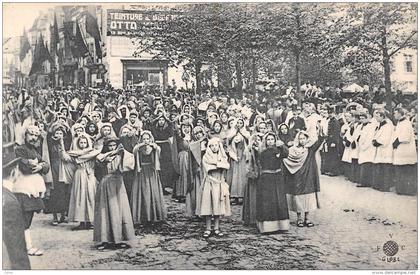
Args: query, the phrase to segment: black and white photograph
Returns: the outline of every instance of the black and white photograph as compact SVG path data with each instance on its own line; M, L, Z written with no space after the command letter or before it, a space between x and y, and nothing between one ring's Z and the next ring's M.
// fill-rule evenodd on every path
M2 180L2 270L8 274L16 270L240 270L318 271L323 270L415 273L418 269L418 2L114 2L69 3L63 2L2 2L2 9Z

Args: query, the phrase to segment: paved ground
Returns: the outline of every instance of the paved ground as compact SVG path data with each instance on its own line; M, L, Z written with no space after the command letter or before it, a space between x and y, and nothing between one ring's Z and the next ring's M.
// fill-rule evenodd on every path
M33 225L33 242L45 250L44 257L31 257L32 269L301 269L417 269L417 197L400 196L392 193L383 193L370 189L361 189L339 177L321 176L321 197L322 207L311 217L316 226L312 228L298 228L295 224L296 215L291 214L292 224L291 230L286 234L260 235L255 228L244 227L240 219L241 210L240 206L233 206L233 216L222 221L221 227L226 234L223 238L211 238L205 241L201 236L204 224L196 222L189 222L183 215L184 205L173 202L166 196L168 208L168 223L153 230L146 230L134 241L132 249L121 251L99 252L93 248L92 231L84 231L74 232L69 229L75 224L69 224L53 227L49 225L51 215L36 215ZM399 245L399 251L395 256L399 261L389 262L381 260L385 255L382 249L383 243L394 239Z

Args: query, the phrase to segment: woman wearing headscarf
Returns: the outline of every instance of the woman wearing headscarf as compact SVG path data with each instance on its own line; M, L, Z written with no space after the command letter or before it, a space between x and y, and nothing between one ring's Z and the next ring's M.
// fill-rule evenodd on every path
M160 164L162 169L160 174L163 187L165 194L165 188L169 187L173 188L173 183L175 179L175 171L174 167L173 158L172 144L174 140L174 132L172 123L163 115L160 115L157 119L153 125L151 131L155 140L156 144L158 144L161 149L160 160Z
M257 195L256 213L257 227L260 233L267 233L279 231L284 231L289 229L289 218L286 193L287 189L284 179L283 168L281 160L288 157L288 148L283 143L276 140L276 136L272 131L264 135L260 148L259 161L261 169L257 185Z
M98 243L97 250L112 249L123 249L131 247L124 242L133 240L135 238L133 222L130 210L129 202L123 181L122 171L124 154L129 154L119 142L118 137L109 137L105 140L102 152L97 156L98 164L100 172L98 177L100 181L95 199L94 231L93 242Z
M134 224L145 225L163 221L166 219L166 209L164 203L163 189L160 178L160 173L161 169L160 164L160 147L155 143L153 135L150 131L143 131L140 137L139 144L136 145L133 152L135 159L135 174L132 191L131 206Z
M67 104L63 104L65 105L59 109L59 113L63 115L65 118L66 122L69 126L70 127L76 122L73 120L71 115L69 106Z
M39 142L40 140L39 148L41 148L41 154L43 158L43 160L47 162L47 163L51 163L50 158L48 142L48 134L45 123L41 120L35 121L35 125L39 128L40 132L40 137ZM50 191L53 186L53 182L51 168L43 177L47 188L46 197L48 197Z
M230 161L230 168L228 171L226 179L230 187L230 198L233 198L236 205L242 203L244 193L244 189L246 184L247 179L246 172L246 156L245 152L250 136L249 132L245 128L245 122L243 118L239 118L234 129L233 129L228 133L227 138L228 153Z
M284 123L279 126L278 134L279 140L280 140L286 145L289 147L293 146L294 137L293 136L288 126Z
M229 169L229 165L227 157L220 139L216 138L211 138L208 143L207 148L202 160L203 170L204 173L200 199L197 205L196 214L200 216L204 216L206 219L206 229L203 234L203 237L208 238L212 234L211 230L212 218L214 218L214 229L213 234L218 237L224 236L219 227L220 216L230 216L231 212L229 200L229 188L225 180L224 173L225 175L227 169Z
M70 146L66 146L64 140L66 132L66 128L62 125L56 122L51 128L51 134L47 135L49 151L50 169L52 176L52 187L50 193L50 198L48 204L48 208L53 214L53 220L52 225L55 226L66 221L65 217L67 215L70 197L70 192L71 182L67 182L63 181L63 172L64 174L63 166L65 165L64 161L63 152L69 149ZM57 213L61 214L60 220L58 220Z
M201 186L203 178L202 163L202 158L206 150L208 140L204 128L199 126L195 126L193 130L193 140L190 144L191 160L192 176L192 180L188 183L190 183L187 188L186 201L186 217L192 217L196 216L196 209L199 202L200 197L201 193Z
M267 131L268 132L272 132L276 134L276 125L273 120L269 119L267 121L266 119Z
M83 230L92 229L92 223L94 218L95 200L96 189L97 181L94 173L95 161L96 156L101 152L93 148L91 139L86 134L81 134L75 139L76 148L68 152L68 154L76 164L76 170L74 174L69 207L69 220L73 222L80 222L79 226L73 228L72 230Z
M72 150L77 147L76 140L80 135L85 134L85 128L82 124L78 123L76 123L71 127L71 131L70 129L72 144L71 142L70 150Z
M180 130L176 137L177 141L179 170L179 177L175 184L175 197L177 201L182 203L185 202L185 197L187 193L187 188L190 183L191 185L192 178L192 174L190 148L189 146L192 141L192 125L185 121L181 125Z
M229 127L229 115L225 112L224 112L220 114L220 120L222 124L223 128L223 131L228 131Z
M132 110L131 110L129 114L129 118L127 124L125 125L128 125L136 129L136 135L139 135L143 128L143 124L141 120L140 121L138 112L134 109Z
M103 145L105 140L109 137L116 137L116 135L112 127L111 123L103 123L101 128L99 128L99 133L95 139L95 141L93 145L96 150L102 151Z
M91 141L95 141L95 140L98 135L99 131L98 127L94 122L90 121L91 122L88 122L85 128L85 131L88 136L93 140Z
M242 214L242 219L245 225L256 225L256 197L257 183L259 176L258 150L262 141L263 135L261 134L253 134L250 139L249 144L246 149L246 163L247 181L245 187L243 203Z
M318 196L320 188L318 167L315 154L322 144L324 137L318 137L318 140L314 144L309 145L310 139L309 141L310 135L305 131L300 131L296 136L294 145L289 150L289 155L283 162L286 168L285 171L286 181L288 185L288 197L289 209L294 212L297 212L297 227L313 227L314 225L309 219L309 212L310 212L320 207ZM302 220L302 213L304 213L304 220Z
M81 116L76 122L76 123L81 124L83 127L87 127L86 126L89 122L93 122L92 121L89 116L85 115ZM73 124L72 128L74 126ZM94 123L96 124L95 121Z
M98 111L92 111L90 114L90 119L97 125L99 129L101 129L103 122L102 123L103 116L102 112Z
M224 132L222 122L218 120L215 120L211 126L209 133L209 137L212 138L219 138L223 141L222 142L224 141L226 132Z
M254 129L254 133L258 133L264 135L268 132L267 123L266 121L263 121L259 122L259 123L255 125Z

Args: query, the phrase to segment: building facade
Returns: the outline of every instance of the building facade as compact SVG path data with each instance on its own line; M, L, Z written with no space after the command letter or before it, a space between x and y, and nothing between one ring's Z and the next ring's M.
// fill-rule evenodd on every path
M114 88L134 88L140 86L155 86L164 89L170 81L178 86L182 85L182 69L172 68L168 67L168 61L153 59L153 55L145 53L139 55L135 54L139 50L133 42L132 36L140 25L146 22L152 24L160 20L171 20L172 16L168 11L160 9L152 9L141 6L130 6L113 7L112 9L104 9L103 11L106 22L106 29L103 35L106 36L106 59L103 61L107 69L107 74L109 82Z
M417 85L417 49L403 49L392 58L391 63L391 80L394 87L406 93L417 93L418 86Z

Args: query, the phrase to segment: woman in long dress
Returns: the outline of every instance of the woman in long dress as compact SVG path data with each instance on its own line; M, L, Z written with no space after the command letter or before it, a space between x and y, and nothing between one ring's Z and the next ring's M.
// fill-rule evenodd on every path
M246 148L248 145L248 141L239 131L233 138L229 139L229 148L228 152L230 159L230 168L227 175L227 181L230 187L230 198L234 200L233 204L242 204L244 193L245 186L247 182L246 163Z
M50 197L48 205L50 210L53 214L53 220L52 225L55 226L66 221L65 217L66 217L68 210L70 198L70 190L71 184L69 184L60 180L60 176L63 172L62 168L63 166L63 154L69 147L65 148L64 137L66 132L65 127L60 124L55 124L51 129L51 135L47 135L48 141L50 161L50 170L52 173L52 188L50 192ZM61 214L60 220L58 220L57 213Z
M188 185L192 182L192 176L191 172L192 170L191 163L190 150L189 146L192 140L192 125L186 122L184 122L181 126L180 132L177 136L178 159L179 171L179 177L175 185L175 196L178 202L184 203L187 192Z
M128 248L131 246L124 242L135 239L134 228L128 199L123 180L122 167L123 154L131 154L124 150L123 146L119 142L118 138L110 137L105 140L102 153L97 156L98 164L101 177L96 196L95 201L94 238L94 242L99 244L97 247L98 250L121 248Z
M172 124L165 116L161 115L157 119L152 128L152 133L154 137L156 142L161 149L160 163L162 168L160 173L162 182L163 188L170 187L172 188L175 177L175 172L172 154L171 144L173 140L174 133Z
M226 154L220 139L216 138L213 138L209 140L207 148L202 160L203 170L204 173L200 199L195 213L200 216L204 216L206 220L206 229L203 235L204 238L208 238L212 233L211 229L212 223L212 217L214 220L214 235L220 237L224 235L219 229L220 216L230 216L231 212L229 198L229 188L225 180L225 171L229 169L229 165Z
M247 147L246 154L247 182L245 186L242 214L242 219L245 225L256 225L256 196L257 184L259 175L258 156L258 149L263 137L261 134L255 134L251 136L249 146Z
M81 134L77 139L75 144L77 148L68 152L68 154L76 164L76 170L74 174L69 207L69 220L73 222L80 222L79 226L73 228L72 230L81 230L92 229L93 227L92 223L94 218L95 200L96 189L97 181L94 173L95 161L96 156L99 154L99 151L92 148L92 143L90 138L84 134Z
M191 158L192 164L192 180L189 185L187 189L186 202L186 217L192 217L196 216L196 209L199 202L200 197L201 193L201 186L203 178L202 163L202 158L206 150L208 140L205 135L205 131L203 127L196 126L193 130L194 141L190 143Z
M297 133L294 146L289 149L289 154L288 158L284 159L286 180L288 184L288 201L290 210L297 213L297 227L313 227L314 225L309 219L309 213L320 207L318 196L320 190L319 173L315 155L317 151L323 143L323 137L318 137L318 140L309 147L307 147L309 142L309 134L305 131L301 131ZM302 213L304 213L304 220L302 220Z
M134 224L146 225L164 221L166 218L166 209L164 204L164 200L162 184L160 178L160 164L159 160L160 156L160 147L154 142L154 138L150 131L143 131L140 137L140 143L135 146L133 152L135 159L135 174L132 191L131 206Z
M256 213L257 227L260 233L267 233L281 231L285 231L289 229L289 218L286 192L287 194L286 182L284 181L283 166L281 160L288 156L288 148L281 142L277 142L274 132L270 132L265 134L260 148L259 161L261 168L260 174L257 185L257 198Z

